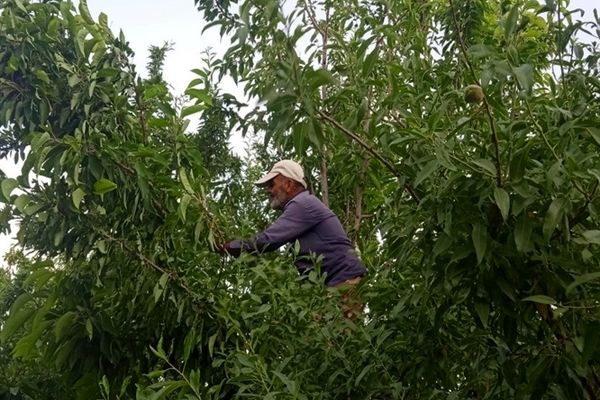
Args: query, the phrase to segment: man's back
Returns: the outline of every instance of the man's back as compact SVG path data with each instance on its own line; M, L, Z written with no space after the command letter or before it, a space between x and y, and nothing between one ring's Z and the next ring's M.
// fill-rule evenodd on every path
M321 270L326 276L326 282L327 286L333 286L352 278L365 275L367 270L354 253L351 242L345 232L337 216L318 199L307 191L302 191L287 202L283 209L283 214L268 228L263 232L257 235L254 242L246 241L239 241L240 247L247 250L272 251L284 244L298 240L300 245L300 250L296 264L302 274L313 267L312 258L319 255L323 256Z

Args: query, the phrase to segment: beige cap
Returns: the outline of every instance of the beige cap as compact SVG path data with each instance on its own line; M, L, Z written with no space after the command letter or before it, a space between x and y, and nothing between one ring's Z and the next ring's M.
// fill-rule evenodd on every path
M269 172L255 182L255 185L262 186L275 177L280 174L299 183L306 189L307 185L304 178L304 173L302 167L296 162L292 160L282 160L274 164L274 165Z

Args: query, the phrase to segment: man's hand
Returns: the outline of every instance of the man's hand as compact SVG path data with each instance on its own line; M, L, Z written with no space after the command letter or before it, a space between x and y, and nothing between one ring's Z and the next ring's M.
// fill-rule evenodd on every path
M221 243L216 245L216 251L223 255L231 255L235 257L236 257L240 256L241 252L241 248L232 248L231 246L231 242L227 242L225 243Z

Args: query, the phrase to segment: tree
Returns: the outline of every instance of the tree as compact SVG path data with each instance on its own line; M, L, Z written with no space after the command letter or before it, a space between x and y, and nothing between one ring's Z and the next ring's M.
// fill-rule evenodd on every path
M106 27L105 15L93 22L83 1L76 15L68 2L26 3L4 0L1 9L0 103L1 149L24 159L24 170L19 180L2 179L5 217L20 220L20 244L32 253L23 262L24 284L8 283L16 289L9 316L2 320L2 353L49 367L74 398L200 398L241 397L329 399L348 398L518 398L595 399L599 390L598 292L599 92L597 43L579 43L577 33L597 38L598 19L584 23L560 1L548 3L424 1L302 2L282 6L276 1L195 1L207 21L232 37L232 44L221 61L210 57L187 92L194 103L180 110L162 82L140 81L126 58L130 52L122 35L116 39ZM231 158L224 145L231 129L265 133L263 144L253 143L258 161L266 162L268 153L301 158L312 176L315 190L326 197L352 234L371 273L360 291L369 308L364 320L356 324L341 318L333 292L325 290L317 271L299 281L284 255L221 261L210 251L214 242L235 234L247 235L268 223L248 184L261 166ZM220 92L212 77L228 76L238 81L257 106L241 117L244 102ZM198 111L202 123L196 135L186 135L184 117ZM220 180L236 176L237 185L223 185Z

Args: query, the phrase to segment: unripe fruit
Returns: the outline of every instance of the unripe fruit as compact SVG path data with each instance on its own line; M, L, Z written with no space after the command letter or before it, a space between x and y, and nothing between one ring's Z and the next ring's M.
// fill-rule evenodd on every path
M483 100L484 96L484 94L482 88L478 85L469 85L465 88L464 93L464 98L465 102L470 103L479 103Z

